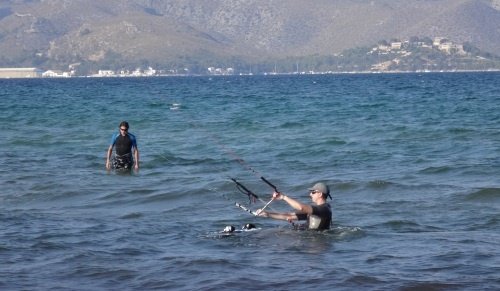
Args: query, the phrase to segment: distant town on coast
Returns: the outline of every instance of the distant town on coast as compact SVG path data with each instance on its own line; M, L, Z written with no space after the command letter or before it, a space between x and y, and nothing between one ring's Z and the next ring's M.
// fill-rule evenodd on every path
M215 75L267 75L290 74L325 74L348 73L386 73L409 72L445 72L468 71L500 71L500 57L492 54L483 52L470 43L457 44L444 37L425 38L413 37L407 40L400 40L394 39L389 41L383 40L370 47L363 47L346 50L341 53L328 56L316 56L289 58L256 64L248 64L238 67L222 67L215 64L209 67L193 69L189 63L180 68L156 68L152 67L114 70L109 68L100 68L92 72L83 74L78 72L79 63L69 64L67 70L32 68L0 68L0 78L59 78L82 77L143 77L166 76Z

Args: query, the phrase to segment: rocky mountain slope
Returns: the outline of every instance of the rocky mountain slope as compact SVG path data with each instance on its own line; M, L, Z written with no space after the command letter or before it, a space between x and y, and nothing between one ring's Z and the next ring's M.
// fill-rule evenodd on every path
M457 43L470 42L482 50L500 55L500 0L316 0L312 1L294 0L51 0L2 0L0 4L0 66L48 66L66 68L69 64L76 63L113 67L136 65L175 66L202 66L261 62L279 58L315 55L334 55L346 49L374 44L383 39L407 39L413 36L445 37Z

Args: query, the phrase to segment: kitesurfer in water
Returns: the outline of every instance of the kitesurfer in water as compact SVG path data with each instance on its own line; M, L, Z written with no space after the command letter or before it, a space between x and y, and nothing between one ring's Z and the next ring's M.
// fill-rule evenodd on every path
M298 220L307 220L307 226L309 229L320 230L325 230L330 228L332 216L331 207L326 198L331 197L329 187L325 184L320 182L315 184L312 188L309 189L309 194L314 204L312 205L304 204L280 192L273 192L273 200L282 200L286 202L297 211L289 213L284 213L270 212L260 209L256 212L259 216L282 220L286 220L290 222Z
M130 169L139 170L139 151L137 145L136 139L134 135L128 132L129 128L128 122L122 121L119 126L119 132L113 134L107 153L106 167L108 170L112 168L117 169ZM114 147L116 151L113 159L111 158Z

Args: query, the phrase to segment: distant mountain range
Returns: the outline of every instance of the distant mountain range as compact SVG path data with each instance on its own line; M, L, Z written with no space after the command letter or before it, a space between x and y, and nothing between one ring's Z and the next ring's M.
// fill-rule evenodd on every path
M0 4L0 67L37 67L59 69L67 69L71 63L84 71L152 66L158 68L186 69L195 71L213 66L240 67L254 66L279 60L313 56L332 56L348 49L376 44L381 40L406 39L413 37L444 37L456 43L469 43L486 52L496 55L500 55L500 0L258 0L35 0L2 0Z

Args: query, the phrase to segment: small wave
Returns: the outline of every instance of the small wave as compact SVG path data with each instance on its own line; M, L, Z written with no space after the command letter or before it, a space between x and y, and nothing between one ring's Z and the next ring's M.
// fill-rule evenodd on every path
M200 258L184 257L170 256L166 256L160 259L169 262L176 262L172 265L179 267L189 268L191 266L201 267L206 266L210 267L213 266L224 265L228 265L232 264L231 260L223 258Z
M484 226L484 228L496 228L499 224L500 226L500 215L496 215L498 216L493 217L487 221L487 222Z
M144 215L142 213L138 212L134 212L132 213L126 214L120 217L120 219L135 219L140 218Z
M289 121L284 123L279 127L286 129L295 128L300 128L304 127L304 123L300 122L292 122Z
M332 228L327 232L332 234L338 239L344 241L349 239L353 239L361 237L365 235L365 231L360 227L354 226L336 226Z
M151 166L163 165L166 163L173 165L196 165L211 164L216 163L221 161L214 159L210 158L196 159L189 159L173 155L167 154L162 154L158 153L152 155L152 160L148 162L153 165Z
M346 182L339 182L335 183L335 188L340 191L346 191L358 188L360 186L359 183L358 183L354 181L348 181Z
M487 202L493 202L500 201L500 188L483 188L467 195L465 199L466 201Z
M405 220L391 220L377 226L381 226L384 228L388 228L394 231L401 232L406 232L410 233L417 232L433 232L441 230L440 228L432 226L421 225L413 221Z
M165 106L165 103L163 102L152 102L146 105L150 108L160 108Z
M379 284L384 282L374 277L362 275L355 275L345 279L343 283L349 286L351 285L354 286L358 287L363 286L374 286L371 284Z
M447 131L453 134L458 134L474 132L474 130L467 128L462 128L457 127L453 128L447 129L449 130Z
M172 202L176 201L181 198L185 195L193 192L189 192L192 190L180 190L174 193L170 192L161 192L143 197L136 202L141 203L151 203L158 204L164 202Z
M331 146L342 145L346 145L347 143L348 142L338 137L333 137L331 138L326 140L322 143L319 145L324 146Z
M59 243L43 240L36 240L30 247L31 249L36 250L40 250L45 252L48 251L59 250L63 250L67 248L63 243Z
M182 105L179 103L172 103L170 106L170 110L177 110L182 108Z
M130 194L135 195L140 195L144 196L153 194L157 192L159 190L153 189L142 188L140 189L133 189L127 192Z
M401 287L402 290L459 290L465 287L465 284L453 283L431 282L410 282L412 283L408 283Z
M401 258L394 255L386 254L379 254L377 255L371 256L366 259L366 263L372 264L375 263L379 263L396 259L397 259Z
M388 181L380 180L376 180L368 182L368 188L375 189L384 189L389 187L395 185L394 183Z
M425 174L440 174L445 173L450 171L452 169L448 166L439 166L437 167L429 167L425 169L420 171L420 173Z

